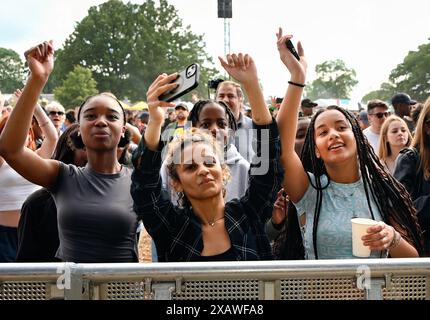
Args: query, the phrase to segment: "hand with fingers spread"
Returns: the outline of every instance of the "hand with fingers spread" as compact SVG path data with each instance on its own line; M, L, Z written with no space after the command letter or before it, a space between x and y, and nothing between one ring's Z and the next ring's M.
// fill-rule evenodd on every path
M296 59L287 47L286 42L292 38L292 35L283 35L282 27L281 29L280 27L278 33L276 33L277 39L277 45L281 61L284 63L290 72L292 77L292 81L303 84L305 83L306 74L307 68L307 64L303 49L300 40L297 45L297 50L300 57L300 61Z
M223 68L237 81L243 84L246 84L254 82L258 82L257 69L252 57L247 54L238 53L240 54L228 54L225 61L221 56L219 59Z
M31 72L31 76L38 78L46 82L53 69L54 65L54 54L53 41L51 40L48 42L46 41L26 51L24 54Z
M383 222L379 222L378 224L371 226L366 230L368 234L362 237L363 244L369 247L373 251L382 251L387 249L391 249L398 245L400 239L400 235L393 227L388 225Z

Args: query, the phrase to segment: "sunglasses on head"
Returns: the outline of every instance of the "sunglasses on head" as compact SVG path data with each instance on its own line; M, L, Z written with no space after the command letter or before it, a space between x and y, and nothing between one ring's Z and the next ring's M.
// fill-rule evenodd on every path
M64 115L64 112L60 111L51 111L50 110L49 115L53 116L57 115L61 116Z
M373 113L369 115L374 115L378 118L380 119L384 117L388 117L389 113L387 112L380 112L376 113Z

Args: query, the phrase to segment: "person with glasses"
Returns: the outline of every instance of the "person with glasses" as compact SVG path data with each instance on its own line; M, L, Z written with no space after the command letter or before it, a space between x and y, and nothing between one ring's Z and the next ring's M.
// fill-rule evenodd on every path
M60 135L64 132L66 128L64 127L65 115L65 109L59 102L53 101L52 102L48 104L45 108L47 112L49 117L57 130L58 134Z
M430 97L425 103L418 119L414 137L412 143L411 148L402 150L398 157L394 173L394 177L402 183L410 194L416 209L419 223L424 233L424 256L430 257Z
M377 153L379 149L379 145L380 135L381 129L384 122L389 115L388 110L388 106L385 102L381 100L376 99L368 102L367 109L368 119L370 123L369 127L363 130L363 133L372 147L375 153Z

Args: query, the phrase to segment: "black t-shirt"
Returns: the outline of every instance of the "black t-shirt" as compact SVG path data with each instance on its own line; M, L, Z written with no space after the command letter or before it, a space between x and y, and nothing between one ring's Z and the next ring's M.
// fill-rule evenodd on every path
M21 210L21 214L18 227L18 250L16 260L18 262L55 262L60 260L55 256L59 243L57 224L57 211L54 200L47 189L40 189L29 196L23 204Z

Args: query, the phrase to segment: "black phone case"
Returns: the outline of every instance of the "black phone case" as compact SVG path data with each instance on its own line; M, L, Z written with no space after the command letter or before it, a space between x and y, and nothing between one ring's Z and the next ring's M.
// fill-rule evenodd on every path
M193 63L183 70L179 74L178 78L171 82L173 83L177 83L180 85L173 90L168 91L163 94L159 96L159 100L162 101L170 102L175 100L189 92L198 86L199 82L199 75L200 71L199 68L199 64Z
M300 58L292 42L290 41L292 40L287 40L286 43L286 45L289 50L296 58L296 59L300 61Z

